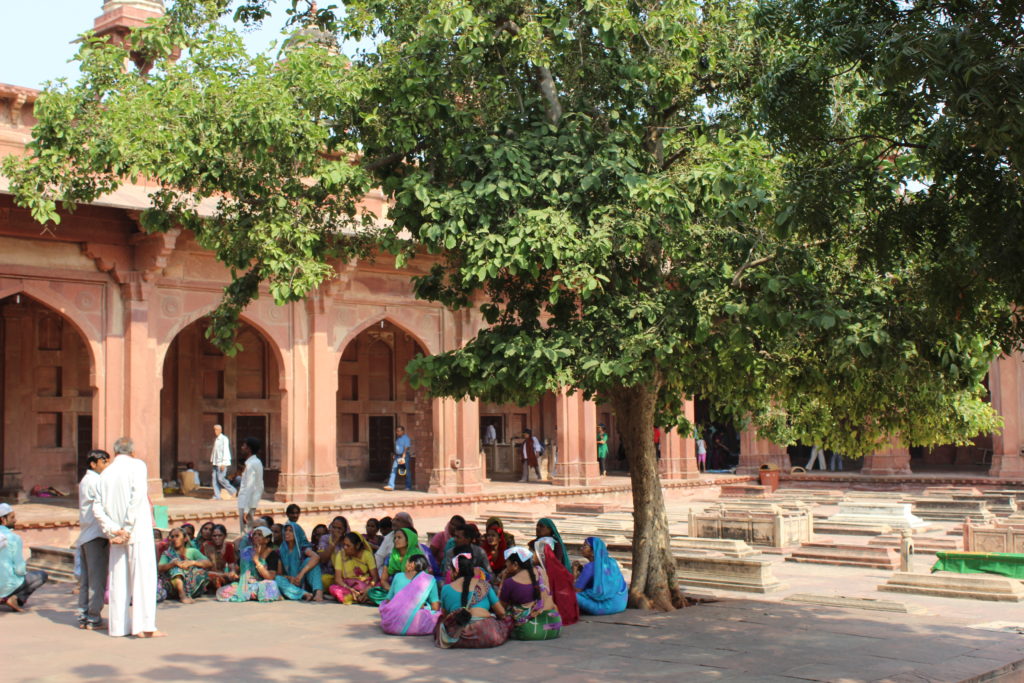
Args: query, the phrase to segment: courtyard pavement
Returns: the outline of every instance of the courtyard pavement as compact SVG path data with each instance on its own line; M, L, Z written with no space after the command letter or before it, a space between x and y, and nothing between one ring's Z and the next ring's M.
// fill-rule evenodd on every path
M159 606L158 625L170 635L159 640L114 639L102 633L76 630L73 599L68 584L50 584L34 595L27 614L0 613L1 675L3 681L173 681L222 680L251 682L292 681L627 681L642 680L767 682L824 681L946 681L979 680L1015 681L1024 679L1024 637L1018 634L974 629L944 623L934 615L894 614L728 598L668 614L631 610L615 616L589 618L564 630L561 639L538 643L510 642L497 649L441 651L430 638L392 637L379 631L376 609L330 603L221 604L207 598L187 607L171 601ZM996 613L1021 620L1022 606L992 606ZM943 600L952 609L957 601Z

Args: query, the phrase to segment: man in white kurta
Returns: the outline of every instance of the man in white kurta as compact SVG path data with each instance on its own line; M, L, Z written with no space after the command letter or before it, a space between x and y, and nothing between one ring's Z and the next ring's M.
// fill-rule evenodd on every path
M143 637L156 637L164 635L156 629L157 569L153 531L153 517L148 495L148 474L146 464L133 456L133 445L130 439L120 437L114 445L115 458L101 475L99 495L94 506L94 513L105 536L111 539L108 575L109 583L108 629L111 636L137 635Z
M236 491L227 478L227 469L231 464L231 456L229 438L223 432L222 425L214 425L215 438L211 452L212 478L212 483L214 491L213 499L220 499L222 488L232 496L236 495Z
M238 451L241 457L246 457L242 479L238 492L237 499L241 533L246 534L251 528L256 509L261 499L264 488L264 472L262 463L258 456L261 446L260 441L253 437L247 437L241 441Z

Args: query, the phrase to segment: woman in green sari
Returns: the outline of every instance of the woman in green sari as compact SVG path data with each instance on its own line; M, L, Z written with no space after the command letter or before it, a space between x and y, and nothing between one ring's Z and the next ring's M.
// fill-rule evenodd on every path
M158 566L161 580L165 581L182 602L186 604L194 602L193 598L202 594L209 582L208 571L212 566L212 562L188 543L188 537L182 529L178 528L172 530L169 535L169 545L161 556ZM168 590L168 595L173 592Z
M407 562L411 556L421 553L417 534L414 530L406 528L395 529L394 545L386 566L379 568L380 572L381 585L370 589L367 593L368 601L377 606L387 598L391 583L391 578L405 571Z

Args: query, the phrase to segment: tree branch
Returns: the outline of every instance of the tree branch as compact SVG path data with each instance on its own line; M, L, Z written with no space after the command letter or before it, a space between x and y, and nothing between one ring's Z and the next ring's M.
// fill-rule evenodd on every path
M555 81L550 70L544 66L538 64L535 68L537 75L537 85L541 95L547 103L547 117L550 123L556 125L559 121L563 112L560 102ZM495 36L500 35L501 32L506 31L513 36L518 36L520 32L518 25L511 19L507 19L498 26Z
M742 277L746 271L774 261L778 255L777 253L750 260L741 265L735 274L731 282L731 287L739 287ZM800 246L806 249L817 246L821 246L829 241L827 238L804 243Z

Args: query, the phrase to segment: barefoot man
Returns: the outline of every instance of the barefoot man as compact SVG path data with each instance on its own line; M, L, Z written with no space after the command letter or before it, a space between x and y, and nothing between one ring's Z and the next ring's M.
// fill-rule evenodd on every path
M121 437L114 444L114 459L102 473L99 496L94 504L94 512L104 534L111 541L108 573L110 589L108 627L110 636L134 635L146 638L165 636L156 627L157 569L154 544L152 511L148 496L148 475L145 463L134 456L134 444L129 438Z

